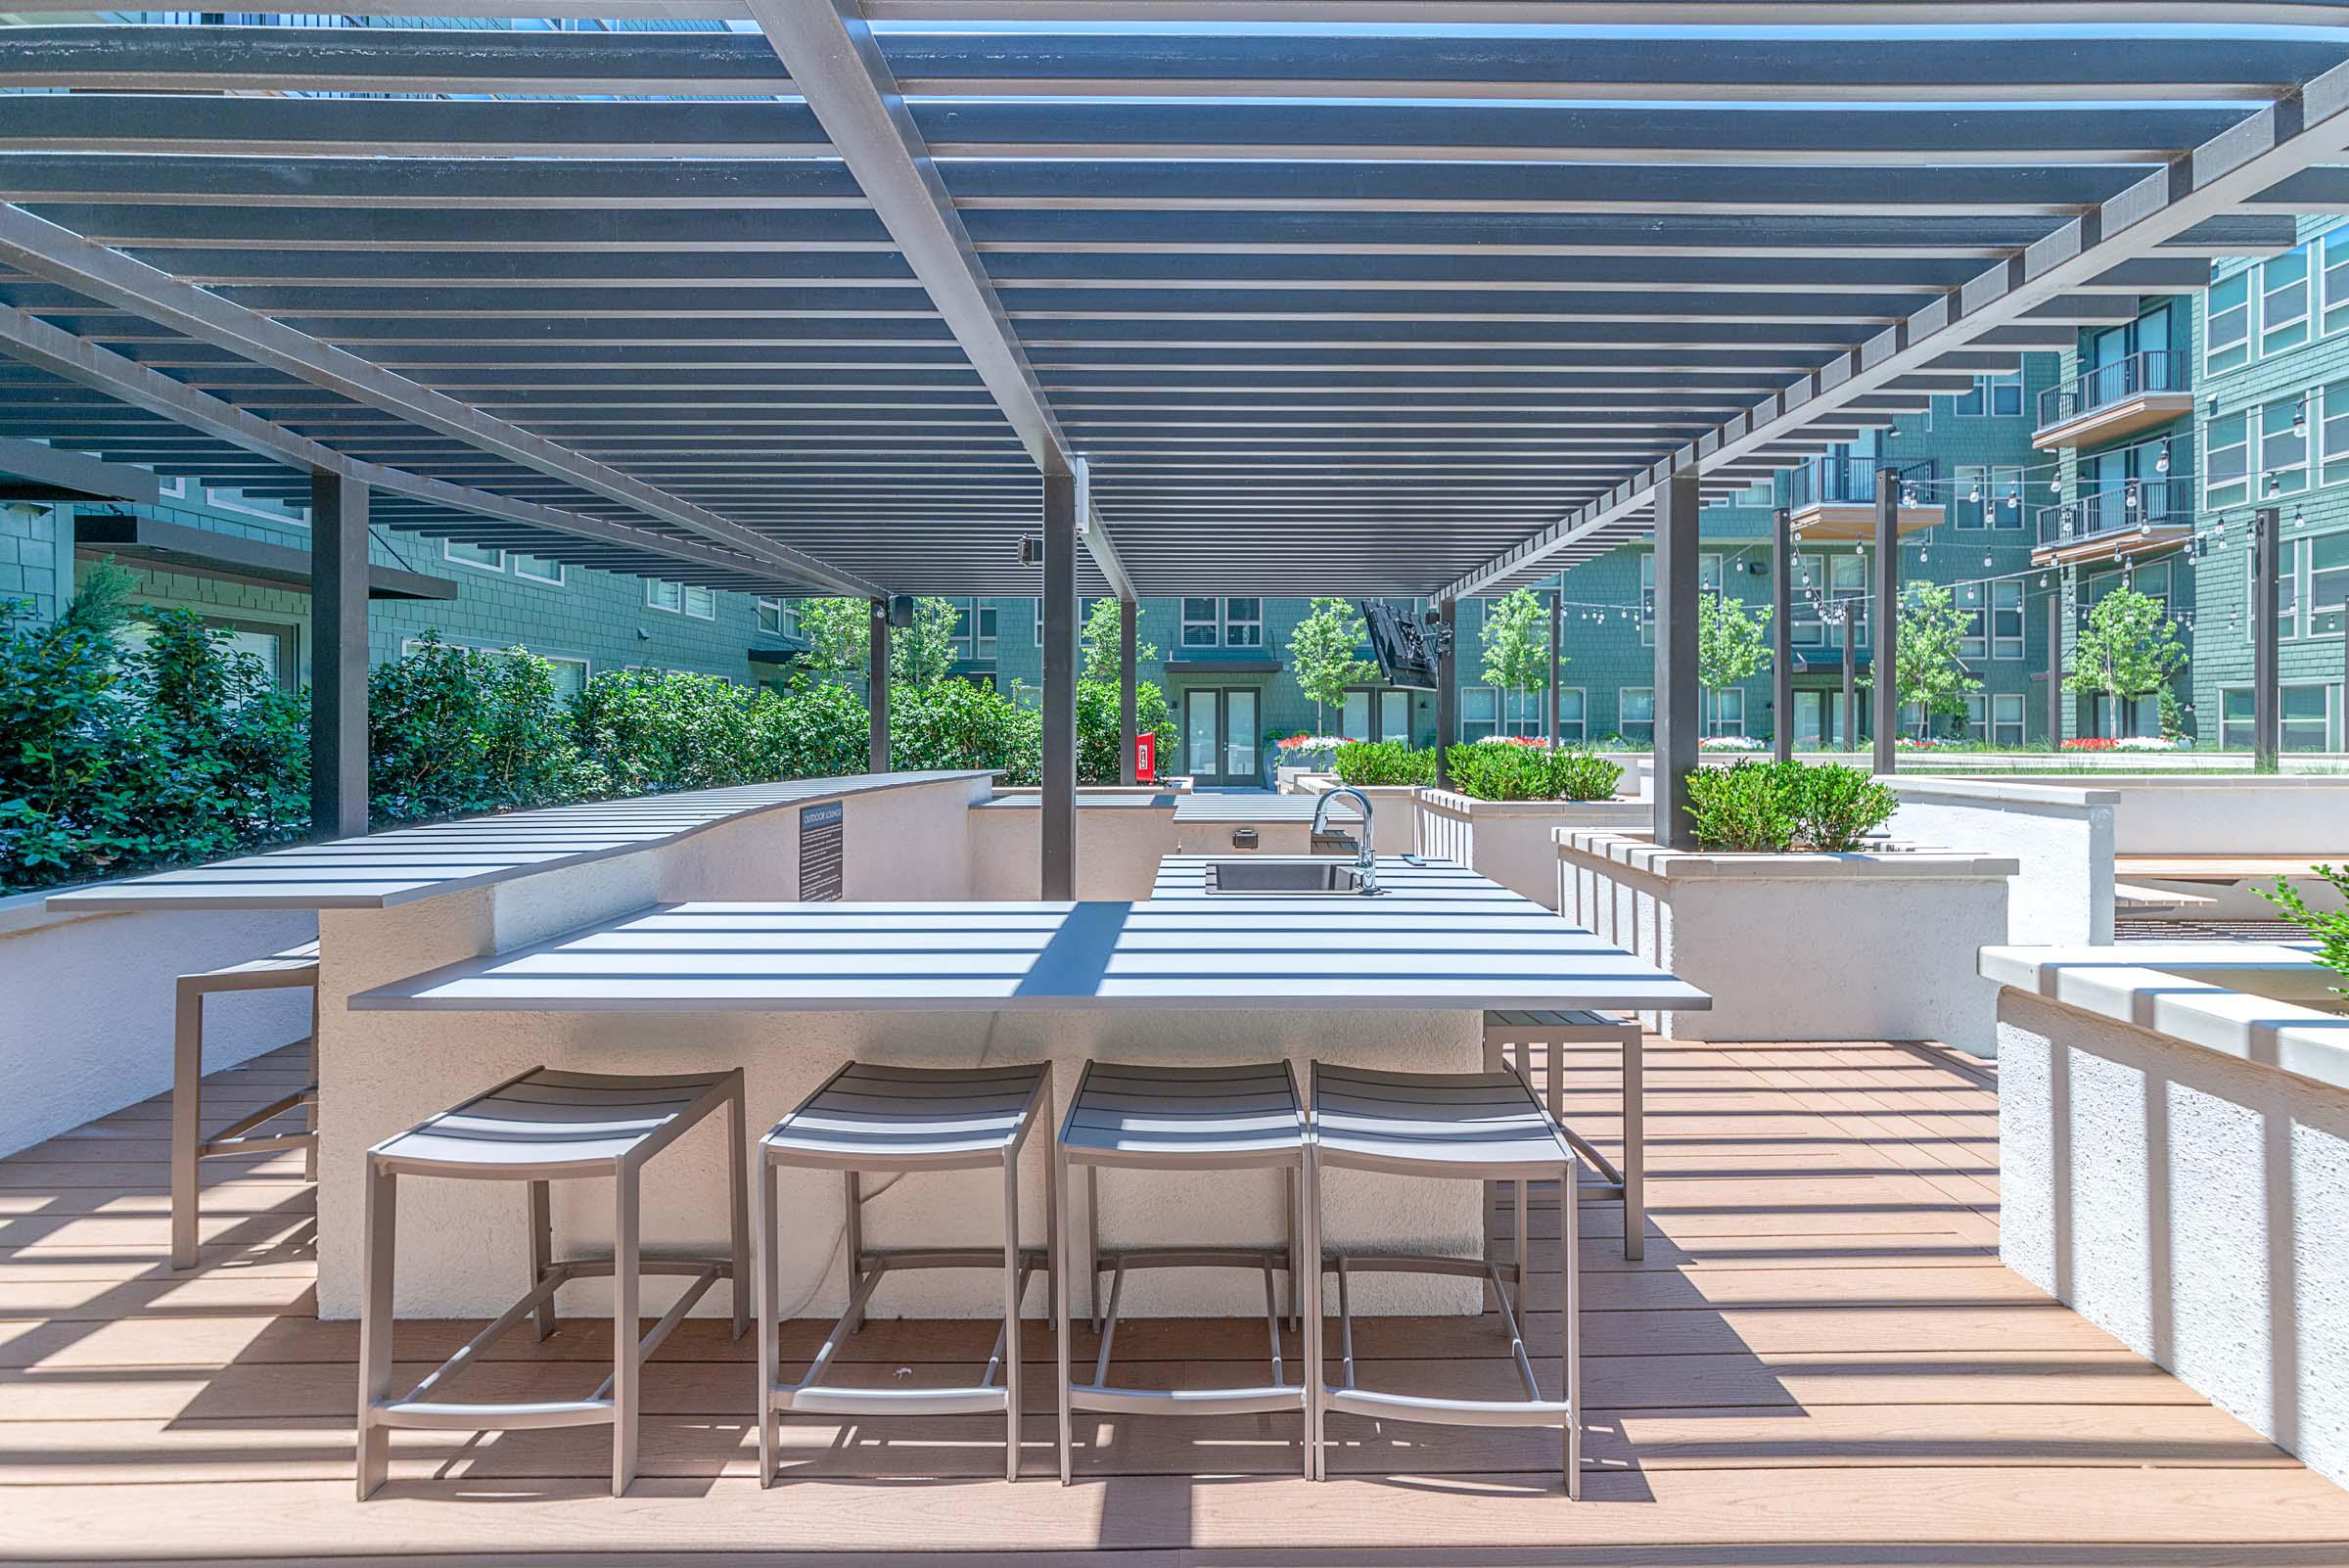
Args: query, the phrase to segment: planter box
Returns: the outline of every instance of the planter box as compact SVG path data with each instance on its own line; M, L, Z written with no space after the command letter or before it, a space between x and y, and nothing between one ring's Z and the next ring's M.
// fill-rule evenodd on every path
M1490 802L1432 788L1416 791L1415 849L1419 853L1454 861L1550 909L1559 908L1553 834L1566 830L1637 830L1652 823L1653 807L1648 803L1625 797L1596 802Z
M2349 1018L2280 997L2320 998L2332 979L2295 948L2247 943L2146 943L2118 947L1994 947L1981 954L1981 973L1999 983L2002 1259L2014 1269L2336 1483L2349 1482Z
M1714 995L1714 1010L1650 1020L1666 1038L1740 1041L1932 1039L1987 1056L1994 1048L1995 987L1976 973L1977 949L2005 941L2012 858L1938 850L1894 850L1862 853L1743 854L1663 850L1644 835L1568 830L1556 833L1553 856L1561 914Z

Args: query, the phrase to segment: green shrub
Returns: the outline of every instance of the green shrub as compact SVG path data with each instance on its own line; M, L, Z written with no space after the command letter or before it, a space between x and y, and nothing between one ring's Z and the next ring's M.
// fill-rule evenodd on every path
M1846 853L1856 849L1893 815L1899 803L1891 790L1864 770L1841 766L1744 760L1727 768L1697 768L1686 779L1696 837L1701 848L1737 853L1780 853L1798 847L1823 853Z
M126 637L128 574L107 565L94 572L56 623L35 626L24 623L24 606L0 605L0 893L203 860L295 836L307 827L307 709L303 697L279 691L258 660L229 648L226 634L207 630L188 612L161 613L137 642Z
M1777 763L1740 761L1727 768L1697 768L1686 777L1688 803L1697 842L1705 850L1738 853L1781 853L1792 847L1797 829L1789 786Z
M2300 925L2318 943L2317 963L2349 981L2349 912L2321 912L2312 908L2298 890L2280 877L2274 890L2262 895L2288 919ZM2345 899L2349 899L2349 868L2319 864L2314 868ZM2349 996L2349 983L2331 988L2335 994Z
M1471 798L1492 801L1568 800L1592 801L1612 798L1623 768L1594 753L1510 744L1467 743L1451 746L1445 757L1453 787Z
M429 631L415 652L371 671L369 693L369 784L372 820L379 824L421 821L563 803L579 794L578 758L548 662L518 650L499 653L443 645Z
M1341 781L1350 785L1432 785L1435 778L1437 755L1434 748L1415 750L1402 740L1369 742L1349 742L1336 748L1333 766Z
M922 690L901 686L893 687L890 715L891 766L901 771L979 768L1000 769L1011 775L1040 770L1040 715L1021 708L993 690L954 679Z
M1122 777L1120 751L1122 734L1119 711L1119 687L1114 680L1081 679L1078 686L1077 715L1078 742L1078 775L1080 783L1118 783ZM1136 682L1137 733L1154 733L1162 737L1161 756L1165 756L1165 742L1172 738L1172 710L1164 689L1151 682ZM1040 782L1040 720L1033 745L1036 758L1036 778L1017 782Z
M1793 802L1798 841L1816 852L1836 853L1853 851L1890 820L1900 805L1894 792L1864 769L1837 765L1818 765L1790 762L1782 765L1794 776Z

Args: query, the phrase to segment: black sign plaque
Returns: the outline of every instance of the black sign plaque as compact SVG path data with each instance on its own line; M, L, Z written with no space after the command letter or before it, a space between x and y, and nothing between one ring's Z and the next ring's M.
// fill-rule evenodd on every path
M842 901L844 898L845 853L844 848L845 803L834 802L804 807L800 813L799 840L800 884L799 895L802 901Z

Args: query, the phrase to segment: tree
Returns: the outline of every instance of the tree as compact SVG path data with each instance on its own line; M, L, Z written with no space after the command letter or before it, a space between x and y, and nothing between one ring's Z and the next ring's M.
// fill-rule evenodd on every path
M1708 594L1700 599L1698 624L1700 684L1715 692L1739 684L1769 667L1773 656L1766 635L1773 610L1765 606L1749 612L1742 602L1723 594Z
M1340 598L1313 598L1309 613L1297 625L1287 646L1293 677L1304 694L1316 705L1316 729L1323 727L1325 706L1343 703L1347 689L1375 682L1380 672L1375 663L1361 659L1358 653L1368 634L1362 618L1352 604Z
M1116 683L1120 680L1121 627L1120 602L1113 597L1096 600L1086 614L1082 630L1081 679ZM1137 634L1135 654L1137 665L1156 660L1159 654L1157 646L1140 641Z
M844 684L868 672L870 654L870 602L847 597L805 600L801 607L801 629L810 646L800 666L819 679ZM921 689L945 680L954 663L957 611L951 599L927 597L916 600L912 625L892 630L890 645L892 680Z
M1956 606L1951 590L1942 584L1918 583L1909 586L1897 620L1896 701L1920 709L1918 739L1928 735L1933 715L1963 715L1965 694L1981 689L1982 682L1967 671L1958 654L1970 618Z
M1549 673L1546 608L1532 590L1520 588L1486 607L1481 633L1483 649L1482 677L1485 683L1506 690L1539 690L1547 687Z
M2140 698L2167 687L2170 676L2188 661L2161 601L2133 588L2122 587L2105 594L2092 610L2088 624L2075 639L2064 683L2072 692L2110 697L2126 720Z

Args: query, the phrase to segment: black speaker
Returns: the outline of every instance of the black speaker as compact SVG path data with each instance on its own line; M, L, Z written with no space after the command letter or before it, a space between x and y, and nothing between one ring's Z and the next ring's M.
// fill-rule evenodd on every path
M888 602L888 622L893 628L903 629L909 628L914 624L916 601L911 595L895 595Z

